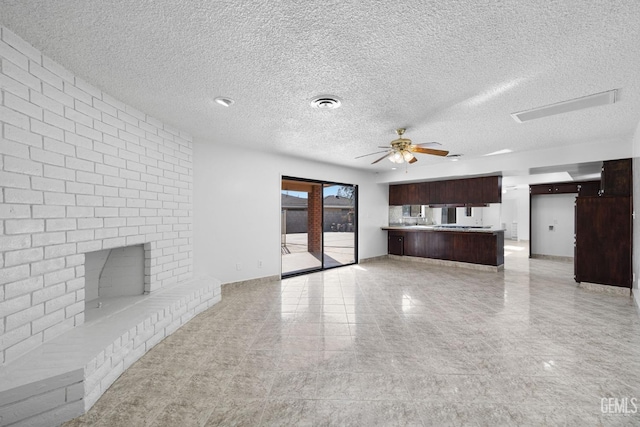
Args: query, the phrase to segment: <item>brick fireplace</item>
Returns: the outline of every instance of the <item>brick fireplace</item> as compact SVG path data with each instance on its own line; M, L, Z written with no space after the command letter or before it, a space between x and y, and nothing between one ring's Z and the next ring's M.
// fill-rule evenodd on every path
M201 289L193 285L192 188L193 177L191 136L109 96L50 59L6 28L0 26L0 120L2 135L0 146L0 381L0 420L15 405L38 406L27 393L23 396L10 389L9 380L28 388L16 374L35 349L57 342L85 325L85 302L96 297L100 288L103 297L124 287L116 267L97 288L87 288L96 273L88 270L97 254L107 263L111 260L130 261L135 251L143 254L137 275L144 278L137 295L171 290L179 299L160 314L149 312L149 318L167 322L149 334L149 325L139 329L136 322L125 335L114 335L119 345L127 350L128 362L104 368L93 357L84 368L83 382L98 369L103 369L98 386L84 387L84 396L93 393L84 406L90 406L118 375L153 345L200 311L219 300L219 285L212 280ZM75 387L65 391L64 396L83 396L77 387L63 383L59 388ZM188 292L176 292L183 283L190 283ZM113 342L106 347L115 355ZM104 381L111 369L116 373Z

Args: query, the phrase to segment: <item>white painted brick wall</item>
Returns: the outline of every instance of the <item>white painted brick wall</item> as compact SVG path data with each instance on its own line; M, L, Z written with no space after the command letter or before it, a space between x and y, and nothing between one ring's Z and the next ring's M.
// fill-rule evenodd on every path
M0 364L4 364L74 326L82 323L84 318L84 252L145 243L145 291L152 291L191 277L192 271L192 144L189 136L103 93L50 59L6 28L0 28Z

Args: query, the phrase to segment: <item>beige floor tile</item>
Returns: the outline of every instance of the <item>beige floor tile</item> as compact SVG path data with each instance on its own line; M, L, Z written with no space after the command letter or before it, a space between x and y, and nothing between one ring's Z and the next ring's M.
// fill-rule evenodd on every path
M518 252L517 257L507 256L504 272L494 273L385 260L367 263L365 268L347 267L265 284L224 287L222 302L200 315L154 348L123 374L86 415L69 422L67 426L170 425L315 425L421 425L428 426L465 425L640 425L640 414L602 414L601 399L640 398L640 318L632 299L579 289L573 280L572 263L529 259Z

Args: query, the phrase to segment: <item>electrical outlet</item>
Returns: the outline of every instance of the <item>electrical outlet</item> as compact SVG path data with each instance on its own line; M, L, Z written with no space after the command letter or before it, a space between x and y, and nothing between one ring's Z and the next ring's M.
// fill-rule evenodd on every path
M262 268L263 266L263 262L262 260L258 260L258 268Z
M240 263L236 263L236 270L240 271L241 269L242 271L242 264Z

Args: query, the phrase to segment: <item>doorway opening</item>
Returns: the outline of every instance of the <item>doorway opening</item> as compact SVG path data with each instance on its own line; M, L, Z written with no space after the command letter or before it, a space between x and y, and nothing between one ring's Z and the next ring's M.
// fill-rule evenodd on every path
M355 264L357 259L357 186L349 184L312 180L283 176L281 188L281 251L282 277L286 277L318 271L341 266Z

